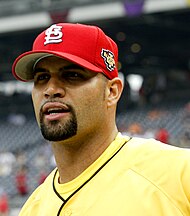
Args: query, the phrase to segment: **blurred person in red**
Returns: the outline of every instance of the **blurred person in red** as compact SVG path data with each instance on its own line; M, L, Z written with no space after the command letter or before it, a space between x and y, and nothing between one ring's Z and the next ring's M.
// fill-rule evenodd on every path
M18 171L15 177L16 182L16 186L18 193L22 196L24 196L28 194L27 176L27 167L25 166L21 166L21 167Z
M47 173L42 171L40 174L39 179L39 183L38 181L39 185L43 183L48 175Z
M169 133L167 129L165 128L160 127L162 128L158 129L158 130L155 134L155 139L161 142L165 143L169 143Z
M8 216L9 208L8 196L7 195L3 188L0 188L0 216Z

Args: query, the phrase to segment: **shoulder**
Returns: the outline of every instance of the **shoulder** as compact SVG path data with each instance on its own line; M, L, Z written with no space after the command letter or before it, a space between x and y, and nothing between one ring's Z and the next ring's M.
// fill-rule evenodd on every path
M133 172L155 185L159 188L161 188L165 191L172 189L170 193L176 192L182 188L186 195L190 198L190 189L189 185L190 175L190 149L181 148L162 143L154 139L135 138L135 137L128 142L128 146L126 146L126 156L130 152L129 157L130 155L130 164L131 162L130 168Z
M128 143L127 148L128 146L128 150L135 151L133 152L139 153L143 156L154 155L159 157L160 156L163 160L166 156L167 159L171 159L173 158L178 159L187 160L187 162L190 162L190 149L178 147L163 143L152 138L146 139L147 138L132 137Z
M148 139L142 138L134 137L129 140L125 146L123 153L123 157L125 158L126 163L130 163L130 167L138 173L144 176L151 177L156 179L161 178L164 176L168 178L172 178L176 180L176 176L179 176L183 182L189 181L190 177L190 149L181 148L162 143L154 139Z
M133 137L128 143L126 147L126 152L131 152L131 154L134 154L134 160L151 162L151 164L160 166L164 164L172 165L176 165L176 167L174 168L181 167L186 167L186 169L190 169L190 149L185 148L181 148L160 142L154 139L147 139L143 138ZM162 169L164 168L163 166Z
M48 193L52 190L52 182L55 175L57 169L54 169L48 176L42 184L38 186L28 199L21 210L19 216L30 215L32 216L33 214L33 212L35 212L39 205L46 195Z

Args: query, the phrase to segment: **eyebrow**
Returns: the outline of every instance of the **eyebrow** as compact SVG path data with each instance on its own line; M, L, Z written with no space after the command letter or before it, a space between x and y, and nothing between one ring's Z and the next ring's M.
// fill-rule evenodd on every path
M76 70L76 69L80 70L85 71L85 68L79 65L75 64L69 64L71 65L67 65L59 69L59 71L68 70L72 70L70 69L74 70L72 69ZM39 72L48 72L50 71L44 68L38 67L37 67L35 68L34 69L34 74L38 73Z
M75 64L69 64L71 65L67 65L60 69L68 70L73 69L77 69L85 71L85 68L79 65Z

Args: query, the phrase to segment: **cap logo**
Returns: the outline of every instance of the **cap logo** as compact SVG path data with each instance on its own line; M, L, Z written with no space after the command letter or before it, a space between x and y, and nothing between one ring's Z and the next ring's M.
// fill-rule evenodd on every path
M111 51L104 49L102 49L101 54L102 58L103 58L106 65L106 67L109 71L113 71L115 68L115 64L114 55Z
M45 36L46 34L44 45L46 45L52 43L58 43L62 42L62 40L63 34L61 30L62 28L62 26L57 26L59 25L54 24L45 31Z

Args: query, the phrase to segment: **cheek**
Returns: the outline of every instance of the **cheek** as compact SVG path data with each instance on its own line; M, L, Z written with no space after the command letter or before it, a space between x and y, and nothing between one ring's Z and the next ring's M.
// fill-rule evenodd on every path
M36 117L37 121L38 122L39 122L39 118L40 106L41 102L40 104L40 95L38 94L33 90L32 93L32 97L33 105Z
M104 92L97 91L97 89L93 91L87 91L85 92L85 96L81 97L81 99L77 107L78 107L78 113L80 117L84 120L84 119L88 119L90 122L93 118L93 120L97 118L104 113L104 108L106 107L105 103Z

